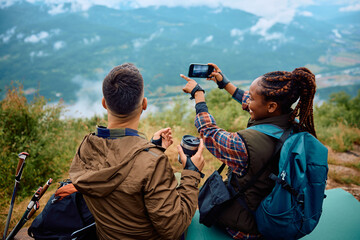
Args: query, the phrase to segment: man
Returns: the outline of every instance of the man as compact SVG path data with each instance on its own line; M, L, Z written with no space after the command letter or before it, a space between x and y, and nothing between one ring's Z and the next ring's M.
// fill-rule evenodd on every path
M137 131L142 111L147 109L147 100L144 96L144 86L142 77L139 71L133 64L126 63L112 69L103 82L103 96L102 103L108 114L108 127L97 127L96 132L86 136L80 145L71 165L69 174L74 185L84 196L86 202L95 219L99 239L178 239L189 225L197 207L198 189L198 184L200 180L200 172L205 164L202 153L204 147L202 140L198 151L191 159L186 157L181 147L177 145L184 169L182 173L179 188L171 166L164 152L167 147L172 144L171 128L165 128L155 133L151 143L146 140L143 134Z

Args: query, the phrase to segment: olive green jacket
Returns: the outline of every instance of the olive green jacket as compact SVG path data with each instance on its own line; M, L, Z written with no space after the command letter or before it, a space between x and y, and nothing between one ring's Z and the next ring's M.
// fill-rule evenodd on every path
M190 170L183 170L179 188L172 168L162 148L156 146L143 138L136 136L127 136L116 139L105 139L91 134L86 136L79 147L71 165L69 174L74 185L84 196L86 202L95 219L99 239L178 239L190 224L197 207L198 189L198 184L200 180L200 174Z

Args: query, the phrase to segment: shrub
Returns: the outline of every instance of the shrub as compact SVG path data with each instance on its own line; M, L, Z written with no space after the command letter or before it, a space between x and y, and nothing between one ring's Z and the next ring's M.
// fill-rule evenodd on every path
M337 151L344 151L351 150L354 143L360 143L360 129L359 131L360 123L360 90L357 96L352 99L350 96L343 92L332 94L329 102L324 102L321 106L315 107L314 116L316 128L319 139L332 148Z
M69 165L78 144L81 131L77 131L74 127L80 128L81 122L71 121L64 121L60 119L61 113L64 106L60 103L56 105L47 105L47 101L42 96L35 96L32 102L28 102L21 87L16 87L12 86L7 92L5 97L0 103L0 115L1 119L0 126L0 157L1 170L0 175L0 188L6 201L10 198L13 189L14 177L18 160L18 153L23 152L27 152L31 155L27 158L18 194L20 197L30 195L36 190L38 186L42 186L49 177L55 179L68 170Z

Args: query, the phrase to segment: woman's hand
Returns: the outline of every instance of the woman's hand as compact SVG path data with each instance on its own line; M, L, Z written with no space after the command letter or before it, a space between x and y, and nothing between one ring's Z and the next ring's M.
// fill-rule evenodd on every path
M181 77L187 81L187 83L183 89L182 89L185 93L189 93L191 94L191 98L189 99L194 99L195 97L195 102L197 103L201 102L205 102L205 96L204 98L205 90L200 87L196 81L190 78L185 76L182 74L180 74Z
M180 74L181 77L187 81L187 84L185 86L182 90L186 93L191 93L194 88L196 87L197 83L196 81L190 78L185 76L186 75Z
M155 134L154 132L153 140L157 140L161 138L162 138L161 145L161 146L166 149L173 143L172 132L171 134L171 129L170 127L159 130Z
M209 63L207 64L214 67L214 71L211 73L209 78L207 78L207 80L211 80L215 82L215 83L220 82L223 80L223 76L220 74L221 72L220 68L215 64L213 63Z

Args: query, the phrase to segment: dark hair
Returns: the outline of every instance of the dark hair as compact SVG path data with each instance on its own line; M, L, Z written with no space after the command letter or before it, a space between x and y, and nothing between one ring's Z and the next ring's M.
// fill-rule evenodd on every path
M103 84L103 95L105 99L108 109L117 114L129 114L137 108L141 102L143 95L143 80L142 76L137 68L133 64L129 63L124 63L124 64L114 67L104 79Z
M264 74L259 82L262 87L261 93L265 98L266 101L274 101L279 104L283 113L290 112L292 104L299 100L294 110L293 111L289 120L298 126L302 130L307 131L316 137L313 118L313 102L316 90L315 76L308 68L303 67L297 68L293 72L277 71ZM299 122L295 123L295 117L299 117Z

